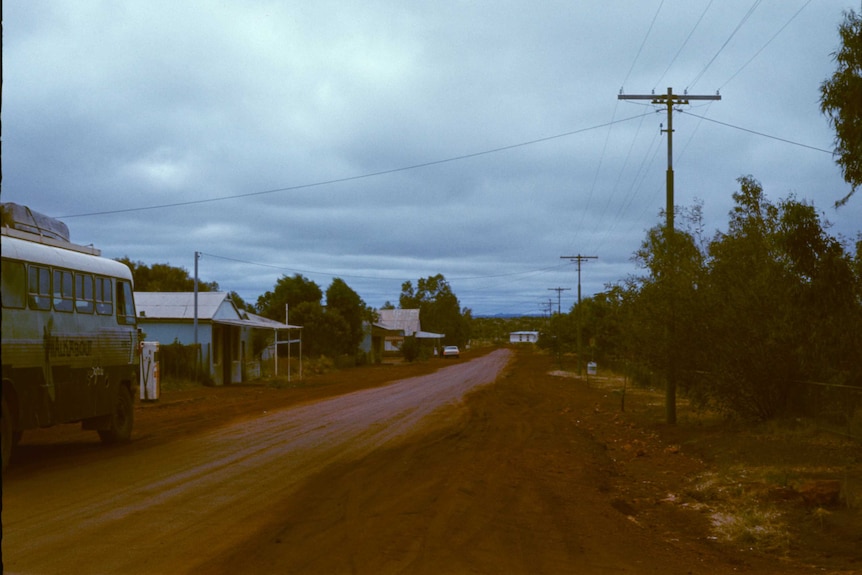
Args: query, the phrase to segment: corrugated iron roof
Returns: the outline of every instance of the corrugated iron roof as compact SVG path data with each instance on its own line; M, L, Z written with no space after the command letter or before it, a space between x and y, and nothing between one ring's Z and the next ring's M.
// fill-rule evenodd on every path
M135 292L135 302L139 317L147 319L172 319L177 320L194 319L195 314L194 301L194 292ZM228 298L228 294L224 292L198 292L197 316L199 320L213 320L223 303L227 301L233 310L233 314L237 320L241 319L239 313Z
M258 327L264 329L302 329L302 326L287 324L273 320L248 312L244 312L246 317L245 321L251 324L255 327Z
M421 330L419 315L419 309L385 309L378 311L380 319L378 323L383 325L387 330L403 330L405 335L412 335Z
M441 339L445 337L445 334L442 334L430 332L418 331L413 335L418 339Z
M237 308L226 292L198 292L198 320L263 329L301 329L301 326L291 325L269 319ZM135 301L139 319L145 320L178 321L194 321L194 292L135 292Z
M283 323L239 309L234 304L226 292L198 292L198 321L210 321L217 323L262 329L302 329L302 326ZM135 306L140 320L167 321L193 321L195 316L195 292L135 292Z

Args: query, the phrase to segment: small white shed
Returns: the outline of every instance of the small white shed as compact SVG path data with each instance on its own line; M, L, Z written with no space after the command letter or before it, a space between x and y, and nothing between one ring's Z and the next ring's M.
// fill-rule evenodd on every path
M539 331L517 331L513 332L510 332L510 343L537 343L539 335Z

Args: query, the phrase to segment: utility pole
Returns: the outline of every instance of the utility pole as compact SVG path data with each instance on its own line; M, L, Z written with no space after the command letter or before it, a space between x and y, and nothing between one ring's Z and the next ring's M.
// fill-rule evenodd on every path
M562 314L561 313L561 292L564 291L569 291L572 289L570 288L566 288L559 287L555 288L548 288L549 291L556 291L558 295L558 315Z
M674 232L674 183L672 139L673 131L673 105L686 105L693 100L721 100L721 96L717 93L713 95L690 95L685 93L681 96L673 94L672 88L668 86L666 95L630 95L619 93L618 100L649 100L654 104L667 106L668 129L660 131L668 134L666 186L666 227L665 232L667 245L671 248ZM670 297L670 316L668 320L668 363L666 393L666 422L670 424L676 424L676 370L674 353L675 331L675 304L672 292ZM671 259L667 281L669 286L673 286L676 265L675 260L676 255L671 249L670 253Z
M196 382L199 369L200 362L201 360L198 345L198 294L199 290L198 269L198 262L201 256L201 252L195 251L194 254L194 313L193 322L194 342L195 364L194 379Z
M577 261L578 271L578 295L576 312L577 328L577 355L578 375L582 376L581 325L581 265L582 261L593 259L598 259L598 256L584 256L579 254L575 256L561 256L560 259L567 259Z

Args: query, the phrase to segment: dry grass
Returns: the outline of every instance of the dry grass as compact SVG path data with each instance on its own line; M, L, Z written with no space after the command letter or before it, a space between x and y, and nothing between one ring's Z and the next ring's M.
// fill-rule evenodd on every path
M729 508L723 511L715 511L711 516L713 531L717 539L722 541L750 547L764 552L786 552L790 547L791 538L786 524L782 519L780 513L773 509L764 509L758 506L752 506L744 508Z
M857 537L862 524L862 447L851 439L822 431L814 422L805 420L777 421L750 425L725 420L719 414L695 410L681 394L677 399L677 426L664 425L664 390L634 387L622 377L600 372L599 376L580 379L593 388L618 396L628 416L647 426L652 426L672 443L680 445L682 451L708 461L708 470L691 478L684 497L697 502L692 505L709 515L713 538L744 548L781 555L823 539L838 543L844 536ZM799 491L808 481L837 479L842 485L837 505L822 505L804 500ZM573 373L556 372L558 376L578 377Z

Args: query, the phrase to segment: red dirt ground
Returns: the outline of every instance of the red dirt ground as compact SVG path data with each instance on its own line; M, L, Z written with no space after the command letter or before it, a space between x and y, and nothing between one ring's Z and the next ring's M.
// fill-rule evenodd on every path
M652 574L789 573L862 573L862 522L859 499L848 499L849 485L858 490L862 455L858 444L826 437L804 443L806 448L693 416L672 427L654 423L661 410L650 395L634 391L627 394L626 413L620 412L620 396L610 386L550 375L556 365L544 354L520 348L498 381L471 393L451 423L376 450L357 461L336 462L302 484L287 500L278 500L278 517L255 526L243 544L204 560L193 573L635 573ZM137 404L134 440L120 450L144 450L271 412L429 372L450 363L436 360L421 363L357 368L311 377L291 388L260 384L163 392L159 403ZM798 469L793 457L820 471L845 465L844 505L813 509L792 498L779 503L788 531L786 546L765 550L753 543L720 541L711 525L720 492L704 494L694 489L694 481L730 467L771 457L780 469ZM113 456L114 449L101 449L97 440L71 425L26 433L8 476L17 481ZM469 351L459 361L466 362L485 351Z

